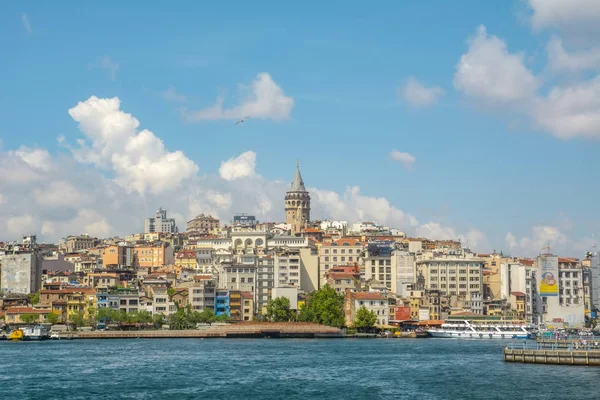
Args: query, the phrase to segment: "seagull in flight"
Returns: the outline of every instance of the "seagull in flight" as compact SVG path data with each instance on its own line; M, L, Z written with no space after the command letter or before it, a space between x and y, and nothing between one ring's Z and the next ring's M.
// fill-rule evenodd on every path
M251 118L248 116L246 116L242 118L235 123L235 125L239 125L237 124L242 123L246 121L246 119Z

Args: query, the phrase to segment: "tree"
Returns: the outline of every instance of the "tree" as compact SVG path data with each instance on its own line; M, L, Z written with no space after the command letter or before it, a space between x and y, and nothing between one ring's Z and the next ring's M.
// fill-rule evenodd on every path
M187 314L184 309L179 309L174 313L169 316L169 329L174 330L182 330L189 329L191 326L190 322L189 322Z
M53 325L59 322L60 315L54 312L50 312L50 313L46 315L46 322L51 324Z
M373 328L377 320L376 314L372 311L368 311L364 305L357 310L354 323L354 327L359 331L363 330L367 330Z
M206 308L201 312L199 314L199 318L198 323L206 323L211 324L216 321L216 317L214 313L211 309Z
M68 316L68 320L73 326L73 328L83 327L85 325L86 321L83 312L73 312Z
M139 310L137 313L137 322L145 326L153 322L152 314L149 311L145 310Z
M305 322L311 322L336 327L343 327L345 324L345 318L343 309L344 299L343 295L339 294L327 284L324 287L316 291L312 292L303 305L300 310L299 320Z
M286 297L278 297L269 301L267 307L267 317L270 321L275 322L287 322L293 319L293 312L290 307L290 300Z
M31 304L34 305L38 304L40 301L40 295L39 291L33 294L29 294L28 296Z
M176 292L175 288L168 288L167 291L168 297L169 295L169 300L172 301L174 296L176 293Z
M215 317L215 322L228 322L230 321L230 317L226 314L222 314L220 315Z
M30 325L38 321L39 319L39 315L37 314L33 314L29 313L31 314L25 314L21 315L21 318L22 322L28 325Z
M163 326L165 322L165 318L164 314L160 313L152 316L152 322L155 328L158 329L162 327L162 324Z

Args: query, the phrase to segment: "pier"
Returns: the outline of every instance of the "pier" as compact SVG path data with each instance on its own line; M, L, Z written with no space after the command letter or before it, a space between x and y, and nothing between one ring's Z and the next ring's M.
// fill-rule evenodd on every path
M554 346L548 346L544 344L537 343L533 345L525 343L509 343L503 351L505 362L510 362L540 364L573 365L600 366L600 349L593 349L589 346L576 348L570 344L561 347L562 344L554 344Z
M186 330L143 330L121 331L100 331L68 332L76 339L151 339L174 338L199 338L203 339L216 338L340 338L344 337L343 332L337 328L309 323L242 323L238 324L211 326L205 329L196 330L192 329Z

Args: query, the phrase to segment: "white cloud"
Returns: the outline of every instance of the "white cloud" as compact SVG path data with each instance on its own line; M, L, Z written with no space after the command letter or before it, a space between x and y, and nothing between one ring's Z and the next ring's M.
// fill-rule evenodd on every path
M313 188L309 189L314 203L313 207L316 211L312 213L318 218L328 218L352 221L375 221L402 229L410 229L417 226L418 222L414 216L407 214L393 206L385 197L374 197L362 195L358 186L354 186L346 188L345 192L341 195L333 191Z
M18 238L22 236L31 234L35 232L35 222L33 217L29 214L25 214L21 215L7 218L6 223L6 232L9 238Z
M588 49L569 52L566 51L564 47L561 39L557 37L553 37L549 42L546 49L547 50L549 67L551 71L555 72L576 73L582 71L600 69L600 47L593 47Z
M436 103L446 92L441 87L435 86L428 87L421 83L415 78L411 76L403 86L398 89L398 93L406 102L415 107L429 107Z
M43 149L35 148L29 148L22 145L19 149L12 151L12 154L21 158L27 164L35 169L45 171L51 168L52 164L50 155L47 150Z
M485 26L481 25L477 30L476 35L470 39L468 51L462 55L456 69L453 82L456 89L474 100L481 101L489 105L516 106L533 98L540 84L539 79L524 65L524 55L509 53L506 44L502 40L495 36L487 34Z
M197 165L180 151L168 152L165 148L163 141L148 130L138 131L139 121L130 114L120 111L120 98L102 99L93 96L69 110L71 117L79 123L79 128L91 142L91 148L83 141L79 141L80 147L72 151L78 161L112 168L115 174L115 182L127 189L142 194L148 192L159 193L175 189L182 181L196 175L198 169Z
M222 161L219 169L219 173L222 179L229 181L253 176L255 175L256 153L252 151L247 151L236 157L232 157L227 161Z
M120 67L120 64L112 59L110 56L103 56L98 59L96 63L88 65L89 69L100 68L98 69L103 69L108 72L109 76L112 80L115 80Z
M90 200L86 195L82 193L69 182L64 180L51 182L43 188L37 188L34 190L35 200L38 205L49 207L60 207L79 208L83 205L87 204Z
M161 96L164 100L174 102L185 102L187 99L185 95L178 93L177 92L173 86L169 86L165 91L161 92Z
M276 84L268 73L260 73L252 83L250 89L251 91L242 102L233 108L225 109L223 107L224 98L221 95L214 106L204 109L196 111L184 111L183 114L188 120L213 120L228 119L232 120L248 116L252 118L264 119L281 120L288 119L294 104L294 99L285 95L281 87Z
M592 35L600 33L600 6L600 2L596 0L528 0L529 6L533 12L531 19L531 23L534 29L538 30L545 29L557 29L574 40L586 40L590 39Z
M27 33L32 33L32 28L27 14L26 13L22 13L21 19L24 27Z
M545 97L536 99L535 106L531 112L531 116L536 124L543 129L562 139L570 139L575 137L594 138L600 138L600 75L588 81L553 87Z
M415 163L416 159L412 154L405 152L401 152L395 149L390 152L390 156L393 160L398 162L402 164L405 168L410 169L412 169L414 163Z
M525 236L519 239L509 231L505 237L505 242L509 249L519 255L533 256L544 252L543 248L549 245L552 253L565 250L570 241L568 237L556 227L551 226L539 225L532 228L531 236ZM552 251L553 247L557 251Z
M448 226L444 226L439 223L433 222L429 222L416 228L416 236L421 237L439 240L460 240L464 247L468 247L473 250L485 250L490 248L490 246L486 236L480 231L476 229L469 229L466 233L462 234L458 232L453 228Z

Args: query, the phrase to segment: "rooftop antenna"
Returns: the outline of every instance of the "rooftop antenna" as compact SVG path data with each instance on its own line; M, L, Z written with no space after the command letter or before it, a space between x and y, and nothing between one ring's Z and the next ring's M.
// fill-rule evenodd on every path
M550 250L550 243L548 242L547 246L543 247L542 250L544 250L544 249L548 251L545 254L549 255L550 253L551 255Z

